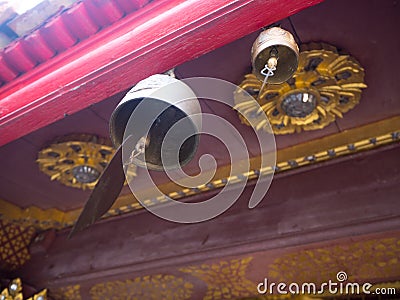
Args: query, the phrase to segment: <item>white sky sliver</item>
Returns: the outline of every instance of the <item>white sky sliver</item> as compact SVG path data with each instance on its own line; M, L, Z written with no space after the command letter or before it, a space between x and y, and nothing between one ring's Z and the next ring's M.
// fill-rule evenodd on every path
M19 14L22 14L28 10L34 7L43 1L44 0L9 0L7 1L9 5L9 6L13 7L15 11Z

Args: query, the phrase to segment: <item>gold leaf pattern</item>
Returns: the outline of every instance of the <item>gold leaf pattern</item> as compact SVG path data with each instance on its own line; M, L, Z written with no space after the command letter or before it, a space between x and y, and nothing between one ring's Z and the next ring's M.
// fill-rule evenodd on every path
M305 250L287 254L275 260L269 267L269 278L279 281L290 282L310 282L319 283L334 279L339 271L345 271L348 275L350 281L355 280L367 280L379 278L398 278L400 275L400 238L387 238L385 239L376 239L358 242L348 245L341 245Z
M125 299L134 300L157 300L161 299L168 300L183 300L190 299L192 294L193 286L190 282L185 281L181 278L178 278L172 275L156 275L152 276L138 277L133 280L115 281L98 284L94 286L90 289L90 293L93 300L102 300L106 299L113 300Z
M10 270L14 270L21 266L30 259L30 254L28 248L36 232L33 227L25 227L10 223L4 220L0 220L0 262L5 268Z
M247 258L239 259L235 259L228 262L222 261L211 265L205 264L198 266L191 266L180 269L181 272L188 273L195 277L199 278L207 284L207 291L204 300L234 299L238 299L240 297L248 297L257 294L256 284L247 279L245 276L247 268L252 259L251 256Z
M77 300L81 300L80 287L80 285L70 285L72 286L67 286L56 289L51 289L49 295L55 300L67 300L72 299Z

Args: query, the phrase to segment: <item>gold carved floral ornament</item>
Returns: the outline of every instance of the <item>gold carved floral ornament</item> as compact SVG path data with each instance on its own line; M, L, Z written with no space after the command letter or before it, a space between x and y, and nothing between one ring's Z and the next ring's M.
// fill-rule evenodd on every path
M197 265L185 267L180 269L181 272L189 274L201 280L207 284L207 291L203 299L204 300L238 299L256 294L255 284L246 278L247 269L252 260L252 256L240 259L235 259L228 261L221 261L216 263Z
M23 300L22 289L22 284L21 280L19 278L12 280L8 287L3 290L0 295L0 300ZM45 289L40 292L29 298L26 300L46 300L47 298L47 290Z
M354 108L360 101L362 89L367 87L364 81L364 71L360 64L351 56L339 54L338 50L334 47L326 44L311 43L306 45L302 45L302 51L300 52L298 69L290 80L279 84L270 84L264 88L260 95L259 94L262 83L254 74L247 74L234 95L235 108L240 114L240 118L244 123L266 131L272 130L276 134L285 134L309 130L321 129L335 121L336 117L342 118L343 114ZM266 114L271 125L266 124L266 120L259 116L262 112ZM259 104L261 109L253 100L249 101L248 93L253 96Z
M51 180L57 180L64 185L76 188L84 189L88 188L93 189L97 182L100 175L105 168L112 157L114 150L109 141L92 135L81 134L77 135L64 137L54 142L49 146L43 149L39 152L37 162L41 171L49 176ZM136 168L132 165L128 170L130 176L136 176Z
M156 275L139 277L132 279L114 281L96 284L90 290L91 300L116 299L136 299L157 300L161 299L172 300L188 300L192 298L193 292L193 284L183 279L183 278L165 274L160 274Z
M288 253L276 259L269 267L268 278L275 281L300 282L310 282L319 283L326 282L330 279L334 278L339 271L345 270L349 277L349 281L366 281L384 278L400 278L400 238L396 236L393 237L372 239L359 241L348 244L343 244L331 245L318 248L302 250Z

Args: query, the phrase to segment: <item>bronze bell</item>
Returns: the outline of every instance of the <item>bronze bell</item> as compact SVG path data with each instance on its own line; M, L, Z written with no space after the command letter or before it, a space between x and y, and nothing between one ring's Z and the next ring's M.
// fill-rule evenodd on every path
M287 81L295 72L298 66L299 49L291 33L279 27L273 27L261 32L252 47L252 62L253 72L259 79L263 81L265 77L262 73L271 57L276 57L277 61L276 69L273 75L268 78L268 82L272 84L278 84Z
M195 153L199 142L199 133L201 129L201 110L199 102L191 88L181 81L167 75L156 74L139 82L125 95L112 114L110 121L110 135L115 147L119 147L128 136L132 144L131 163L148 169L161 171L167 169L171 169L183 166L191 160ZM174 126L173 134L167 132ZM124 163L130 158L123 157Z

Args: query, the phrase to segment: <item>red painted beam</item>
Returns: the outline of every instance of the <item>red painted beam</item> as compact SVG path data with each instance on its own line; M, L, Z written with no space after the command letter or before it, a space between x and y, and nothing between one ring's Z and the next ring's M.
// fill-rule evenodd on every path
M0 146L63 118L65 114L72 114L117 93L127 89L140 80L152 74L161 72L215 49L257 30L262 27L323 1L324 0L206 0L162 0L153 2L93 36L14 80L0 89Z

